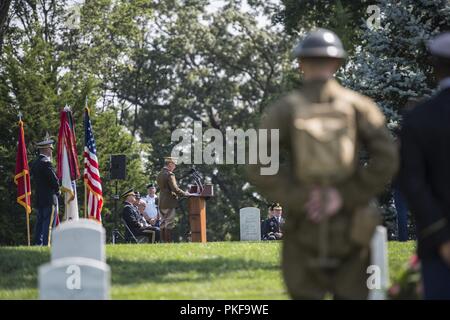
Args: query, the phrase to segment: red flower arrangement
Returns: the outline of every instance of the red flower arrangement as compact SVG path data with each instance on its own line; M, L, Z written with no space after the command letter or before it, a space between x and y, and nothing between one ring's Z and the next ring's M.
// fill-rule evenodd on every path
M393 300L418 300L422 298L423 288L420 272L420 261L417 255L413 255L410 259L405 268L401 273L398 279L388 290L388 297Z

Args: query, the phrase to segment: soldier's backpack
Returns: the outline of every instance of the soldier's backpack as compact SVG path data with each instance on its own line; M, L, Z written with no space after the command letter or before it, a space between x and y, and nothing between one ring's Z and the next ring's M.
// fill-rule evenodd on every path
M333 184L349 177L355 171L356 152L356 133L357 129L356 118L356 110L350 102L344 99L336 99L327 103L313 103L309 101L300 93L295 93L292 97L293 112L292 135L291 133L296 176L300 181L308 183L327 185Z

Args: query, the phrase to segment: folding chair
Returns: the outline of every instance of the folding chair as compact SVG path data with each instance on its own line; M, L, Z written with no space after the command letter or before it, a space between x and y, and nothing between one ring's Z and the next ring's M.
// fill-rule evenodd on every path
M151 243L154 243L155 241L155 231L151 230L146 230L145 233L149 235L137 236L135 236L124 219L122 217L122 221L132 238L137 244L142 243L147 243L150 239Z

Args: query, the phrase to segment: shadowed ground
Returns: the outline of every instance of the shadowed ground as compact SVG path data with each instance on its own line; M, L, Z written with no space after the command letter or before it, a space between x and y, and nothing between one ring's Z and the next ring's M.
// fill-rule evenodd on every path
M112 299L281 299L287 298L280 270L280 242L215 242L206 244L189 243L149 245L107 245L107 261L112 271ZM38 295L37 286L37 267L50 260L49 248L27 247L0 247L0 299L36 299ZM400 269L408 260L414 249L414 242L403 243L389 242L390 277L397 278Z

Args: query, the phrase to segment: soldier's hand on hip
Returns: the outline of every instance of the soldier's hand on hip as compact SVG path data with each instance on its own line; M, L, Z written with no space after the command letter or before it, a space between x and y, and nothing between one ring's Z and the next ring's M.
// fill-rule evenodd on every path
M318 187L314 187L311 191L309 195L309 198L305 205L305 209L308 217L311 221L315 222L319 222L321 220L320 217L322 214L322 206L321 189Z
M336 188L326 188L324 192L324 204L323 211L326 216L332 216L334 215L342 208L343 202L342 196Z
M312 222L319 223L325 218L335 215L341 208L343 203L342 197L338 191L334 188L324 188L316 187L311 191L309 199L305 206L307 213L308 217Z

